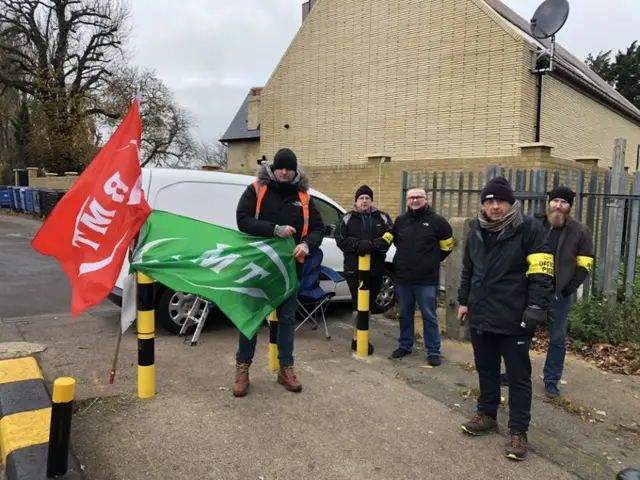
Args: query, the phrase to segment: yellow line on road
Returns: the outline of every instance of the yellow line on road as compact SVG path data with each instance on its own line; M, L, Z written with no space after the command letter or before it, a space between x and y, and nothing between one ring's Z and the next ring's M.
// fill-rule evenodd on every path
M26 357L24 358L12 359L0 361L0 384L36 379L43 379L43 377L39 367L36 361L33 357Z
M6 466L6 460L9 454L15 450L48 442L49 438L51 411L51 407L42 409L18 413L6 416L0 419L0 451L2 455L2 463Z

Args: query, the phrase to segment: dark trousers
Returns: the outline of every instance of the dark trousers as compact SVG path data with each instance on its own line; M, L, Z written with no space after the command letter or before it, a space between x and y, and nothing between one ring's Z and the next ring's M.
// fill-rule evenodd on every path
M352 311L357 311L357 307L358 291L359 282L357 276L353 276L349 275L351 276L346 277L347 282L352 298L351 302L352 306ZM373 310L373 305L380 290L382 282L382 277L375 277L371 276L370 279L370 311Z
M294 365L294 359L293 355L294 347L295 319L295 315L297 307L297 290L276 309L278 320L278 335L277 339L278 353L278 358L282 367L290 367ZM236 355L236 361L251 363L254 357L257 343L257 332L251 340L239 333L238 349Z
M476 329L471 328L471 336L476 368L478 372L480 391L477 408L478 412L484 413L496 419L501 396L501 385L500 378L501 356L504 360L509 380L509 430L519 432L527 432L530 423L532 398L531 363L529 353L532 335L503 335L485 332L478 334Z

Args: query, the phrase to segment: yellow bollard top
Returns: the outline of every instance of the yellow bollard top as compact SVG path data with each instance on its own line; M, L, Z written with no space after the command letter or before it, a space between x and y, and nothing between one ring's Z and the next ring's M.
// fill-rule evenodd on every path
M73 401L75 396L75 388L76 382L74 378L68 377L61 377L54 380L53 391L53 397L52 399L53 403L67 403Z

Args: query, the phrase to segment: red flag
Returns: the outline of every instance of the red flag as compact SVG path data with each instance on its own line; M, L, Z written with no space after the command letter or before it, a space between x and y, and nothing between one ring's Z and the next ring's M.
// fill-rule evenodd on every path
M54 257L60 262L73 287L71 311L74 316L103 301L111 291L117 279L132 239L136 236L152 210L146 201L142 189L142 173L139 161L139 152L142 130L138 99L135 99L126 116L116 131L94 159L60 201L31 242L32 247L41 254Z

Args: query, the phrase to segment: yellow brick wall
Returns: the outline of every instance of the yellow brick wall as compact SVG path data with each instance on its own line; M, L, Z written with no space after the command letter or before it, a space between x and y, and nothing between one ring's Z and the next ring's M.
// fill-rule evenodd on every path
M228 170L237 173L247 173L254 174L257 168L257 160L261 157L260 148L260 140L247 140L243 141L236 141L228 143Z
M45 177L29 178L29 186L34 187L44 188L59 189L63 189L68 190L79 177L77 176L55 176L53 177Z
M543 88L541 134L541 142L554 145L553 155L559 158L572 159L583 157L597 157L601 159L600 166L611 166L612 154L616 137L627 138L626 165L635 171L637 155L637 148L640 143L640 126L628 120L597 101L585 95L558 79L546 74L543 79ZM531 47L525 46L523 53L525 72L523 78L525 96L522 97L522 128L526 135L523 141L534 141L534 136L537 95L537 77L529 73L532 56Z
M270 157L282 146L292 147L306 165L329 165L366 163L366 155L384 153L392 156L394 161L408 161L424 158L478 157L516 154L520 138L523 48L521 39L509 31L482 2L474 0L319 0L261 93L261 133L262 153Z

